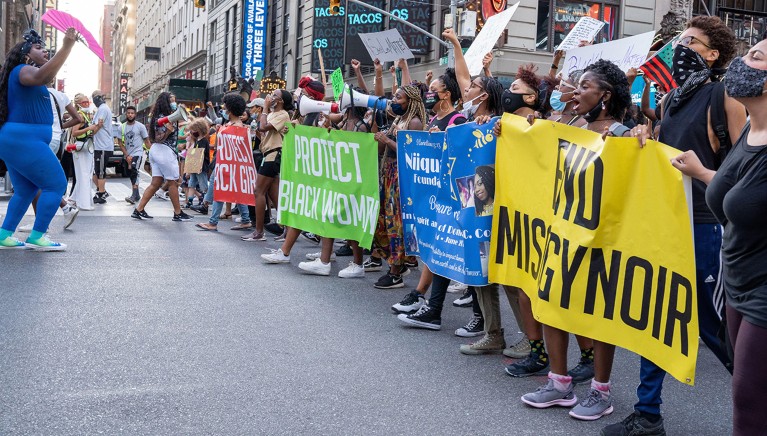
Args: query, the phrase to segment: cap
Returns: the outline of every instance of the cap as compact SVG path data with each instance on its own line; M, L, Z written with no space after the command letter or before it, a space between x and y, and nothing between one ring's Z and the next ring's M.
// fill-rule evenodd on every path
M265 100L262 98L256 98L251 101L251 102L247 104L247 108L252 108L256 106L264 108Z

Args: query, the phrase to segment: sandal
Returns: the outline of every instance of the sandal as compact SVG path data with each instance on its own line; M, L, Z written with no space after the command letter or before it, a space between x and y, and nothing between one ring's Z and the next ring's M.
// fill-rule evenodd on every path
M224 213L219 216L219 220L227 220L232 218L232 214L230 213Z
M232 230L249 230L253 227L251 223L241 223L229 228Z
M217 231L217 226L215 226L209 223L197 223L196 226L197 227L205 231Z

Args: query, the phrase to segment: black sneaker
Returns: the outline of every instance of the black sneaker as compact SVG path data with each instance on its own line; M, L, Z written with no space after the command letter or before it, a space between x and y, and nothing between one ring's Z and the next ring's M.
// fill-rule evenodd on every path
M407 261L407 259L404 263L405 266L412 269L417 269L419 265L417 260L411 261Z
M138 202L138 199L135 198L131 196L127 197L126 196L124 200L130 204L134 204Z
M582 357L577 365L568 371L567 375L572 377L572 383L576 385L588 382L593 378L595 374L594 369L594 361L591 359Z
M183 205L182 208L187 209L192 209L193 205L193 203L192 202L188 202Z
M404 265L403 265L400 270L400 276L404 277L409 275L411 273L411 269L408 266Z
M473 303L473 299L472 297L470 288L467 288L463 295L457 299L452 302L455 307L471 307Z
M603 428L600 433L601 436L665 436L666 434L663 423L663 418L659 415L657 422L653 423L637 411L635 411L621 422L610 425Z
M189 221L193 219L193 217L189 215L182 211L178 214L174 214L172 221Z
M136 209L135 208L133 212L131 215L132 218L139 219L152 219L153 217L147 214L146 211L140 211L140 212Z
M344 245L344 246L338 248L335 252L336 256L341 257L345 257L352 256L353 252L352 248L348 245Z
M401 275L395 275L388 273L383 276L375 283L374 287L380 289L389 289L400 288L404 287L404 283Z
M461 337L473 337L480 336L484 334L484 320L481 314L474 314L467 324L464 326L459 328L455 331L455 335Z
M282 235L284 229L278 224L276 223L269 223L264 226L264 227L266 231L272 234L277 236Z
M97 193L93 198L93 202L96 204L103 204L107 203L106 197L102 196Z
M203 215L207 215L208 213L208 208L205 204L201 204L199 205L195 205L190 207L190 209L198 213Z
M398 320L407 325L422 328L434 330L441 330L441 313L427 305L423 305L416 313L410 315L400 314L397 316Z
M531 353L526 359L510 365L505 368L505 372L509 375L515 377L525 377L539 375L547 375L549 368L548 359L542 360L538 354Z
M363 266L366 272L374 272L381 271L383 263L382 259L371 257L364 261Z
M301 234L307 239L311 241L316 243L320 243L321 239L320 237L313 233L307 232L302 232Z
M417 312L425 303L423 295L416 290L414 290L406 295L404 299L398 303L393 305L391 308L395 313L400 313L409 314Z

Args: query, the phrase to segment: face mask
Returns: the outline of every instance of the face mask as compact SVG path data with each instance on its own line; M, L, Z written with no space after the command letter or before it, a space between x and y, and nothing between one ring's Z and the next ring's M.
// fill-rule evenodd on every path
M504 112L512 113L516 112L520 108L526 107L533 108L523 100L526 94L521 94L513 93L511 90L507 89L503 91L502 98L502 105Z
M437 93L433 92L428 92L424 94L424 104L427 111L428 111L432 110L439 100L437 96Z
M564 96L562 92L558 90L553 90L549 101L551 106L554 111L561 112L565 109L567 103L561 101L561 97Z
M92 100L96 108L100 106L104 103L104 99L100 96L94 96Z
M397 103L392 103L391 106L391 110L393 114L397 116L401 116L405 114L406 110L401 104Z
M758 97L762 95L767 81L767 70L762 70L750 67L743 61L741 57L735 57L731 63L724 80L726 90L728 95L734 98L741 98Z
M587 113L582 117L589 123L596 121L601 113L603 108L603 98L600 98L596 105Z
M175 102L171 102L170 105L171 110L175 111L177 108L177 103Z
M223 119L227 121L229 120L229 116L228 112L224 109L221 110L221 115Z
M681 87L691 76L704 76L706 81L710 75L702 73L710 70L708 65L699 53L689 47L678 44L674 51L673 62L672 76L677 84Z
M480 97L481 97L487 94L483 93L468 101L463 103L462 112L467 118L473 116L476 112L479 107L481 103L473 104L471 103Z

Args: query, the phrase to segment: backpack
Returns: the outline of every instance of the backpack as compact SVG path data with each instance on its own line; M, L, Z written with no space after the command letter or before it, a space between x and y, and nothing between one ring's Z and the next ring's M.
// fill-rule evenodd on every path
M710 116L710 121L712 130L719 141L719 151L716 153L722 163L725 157L732 147L732 141L729 134L725 109L724 105L725 93L725 86L723 81L714 82L714 88L708 108L708 112ZM663 116L669 111L668 98L673 98L673 94L679 88L673 88L667 95L666 104L663 108Z

